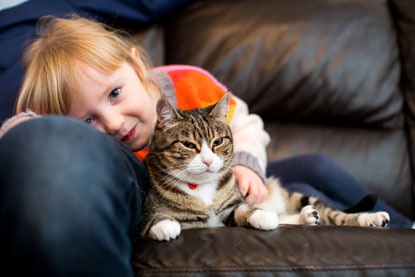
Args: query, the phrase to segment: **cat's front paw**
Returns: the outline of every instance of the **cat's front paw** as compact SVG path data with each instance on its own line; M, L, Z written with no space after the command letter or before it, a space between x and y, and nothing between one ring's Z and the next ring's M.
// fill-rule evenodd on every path
M300 213L300 217L299 218L300 224L313 225L319 225L320 217L318 212L315 208L315 207L311 205L306 205L308 206L303 207Z
M276 213L272 211L268 211L259 209L256 209L248 219L248 223L253 227L257 229L264 230L272 230L277 228L278 224L278 217Z
M360 226L379 227L385 227L389 224L390 220L390 215L386 212L376 212L374 213L364 213L359 216L358 221Z
M152 226L149 232L150 237L155 240L164 241L168 241L176 238L179 236L181 229L180 225L177 221L169 220L171 219L167 219L159 222Z

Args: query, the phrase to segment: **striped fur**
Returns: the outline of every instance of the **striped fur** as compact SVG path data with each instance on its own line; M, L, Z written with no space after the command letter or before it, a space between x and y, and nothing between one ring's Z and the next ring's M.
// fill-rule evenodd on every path
M206 108L186 111L176 109L163 97L159 102L157 108L158 120L154 133L150 152L144 161L148 169L151 185L144 204L142 235L159 240L168 240L173 239L179 235L180 229L227 226L251 226L255 228L267 230L277 228L277 216L275 212L263 211L254 207L246 202L239 191L231 168L233 149L232 135L226 120L229 102L229 94L226 94L217 104ZM188 184L197 184L197 189L191 189Z
M283 224L296 224L319 225L334 225L380 227L386 227L390 221L389 214L385 212L376 212L372 213L368 212L356 213L350 214L331 208L315 197L310 197L297 192L289 192L282 188L278 180L274 178L269 178L266 185L268 190L268 195L266 200L254 206L267 210L276 211L279 217L279 222Z

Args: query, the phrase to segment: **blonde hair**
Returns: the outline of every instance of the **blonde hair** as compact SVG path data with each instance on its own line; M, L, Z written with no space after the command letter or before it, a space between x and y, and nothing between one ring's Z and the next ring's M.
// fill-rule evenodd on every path
M20 91L16 106L16 114L29 109L39 114L68 114L73 96L70 92L70 87L76 85L79 67L79 63L83 63L105 73L111 73L118 69L126 61L133 67L148 93L161 93L151 73L150 64L141 49L138 60L130 51L132 46L127 39L126 34L100 23L74 15L65 18L58 18L49 16L39 19L37 27L39 37L32 42L25 51L23 59L25 75Z

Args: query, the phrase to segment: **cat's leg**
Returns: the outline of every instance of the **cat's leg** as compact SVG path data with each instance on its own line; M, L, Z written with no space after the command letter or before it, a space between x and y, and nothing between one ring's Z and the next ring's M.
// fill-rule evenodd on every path
M349 214L342 211L333 209L325 204L314 197L307 197L303 199L303 203L308 202L309 204L314 206L320 215L320 220L322 225L341 225L356 226L379 227L385 227L389 224L390 220L390 215L386 212L369 212L355 213Z
M313 206L309 205L308 205L304 207L303 207L300 213L294 214L279 214L279 218L280 224L294 224L319 225L320 217L318 212Z
M143 236L148 236L154 240L165 241L169 241L178 237L181 231L181 228L179 222L173 218L163 214L158 213L152 216L143 231Z
M239 226L251 226L256 229L265 230L272 230L277 228L278 224L278 217L276 213L272 211L268 211L256 208L246 203L242 203L235 210L234 215L234 219L238 227Z
M319 225L320 217L319 213L318 212L315 208L315 207L311 205L306 205L308 206L303 207L300 213L299 219L302 224L313 225Z
M388 213L386 212L376 212L374 213L362 213L358 214L358 220L359 226L380 227L386 227L390 221L390 217Z
M290 193L285 191L285 197L287 214L303 214L303 220L299 219L298 224L308 224L305 222L313 222L313 213L309 212L307 206L313 206L318 213L319 221L321 225L338 225L361 226L386 227L390 221L389 214L385 212L367 213L357 213L351 214L345 213L339 210L336 210L328 206L317 198L304 195L297 192ZM297 224L286 222L285 220L280 223ZM293 218L290 218L291 222L294 221Z
M320 218L318 212L314 207L310 205L303 207L302 208L300 198L296 196L282 188L278 179L271 177L266 180L266 185L268 192L267 198L260 203L256 203L255 206L256 207L277 212L279 219L279 223L286 224L297 224L318 225Z
M322 224L329 225L340 225L355 226L378 227L385 227L389 224L390 220L390 216L387 212L363 213L359 213L349 214L338 210L334 210L330 208L324 208L324 211L321 216L321 220Z
M300 216L300 214L298 213L296 214L278 214L279 222L281 224L290 224L297 225L302 224L299 218Z

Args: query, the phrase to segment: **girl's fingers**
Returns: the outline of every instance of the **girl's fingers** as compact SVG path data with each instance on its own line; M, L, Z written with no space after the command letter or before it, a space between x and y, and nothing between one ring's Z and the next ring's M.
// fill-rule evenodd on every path
M249 187L249 183L248 182L244 180L240 180L240 182L238 179L238 183L239 189L242 195L245 196L247 195Z
M259 191L257 186L251 183L249 185L249 194L247 198L245 199L251 204L252 204L256 203L259 196Z

